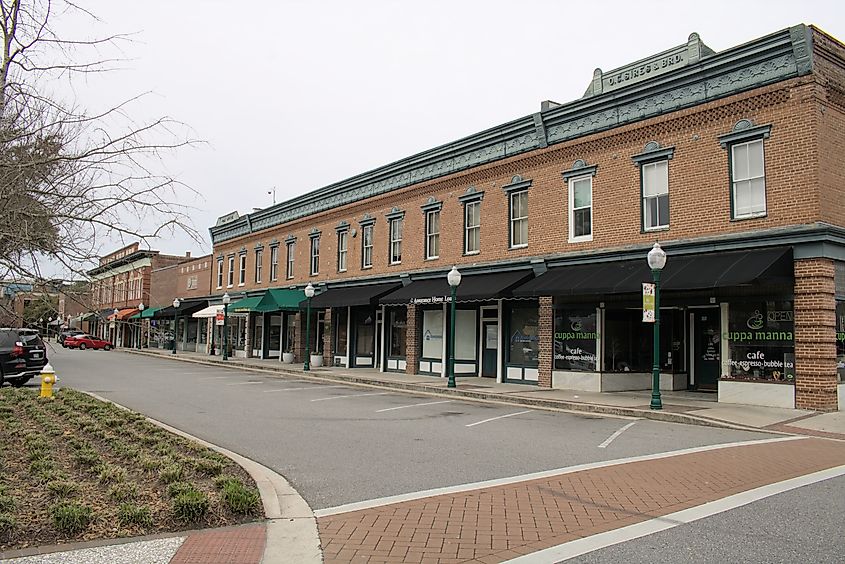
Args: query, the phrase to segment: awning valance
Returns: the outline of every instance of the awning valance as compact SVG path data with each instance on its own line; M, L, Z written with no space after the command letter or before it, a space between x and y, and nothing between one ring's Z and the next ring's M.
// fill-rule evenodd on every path
M533 275L533 271L527 270L462 275L462 280L457 289L456 296L456 302L485 301L495 299L512 297L510 289ZM447 302L452 293L445 274L436 278L417 280L382 297L379 303L386 304L415 304L442 303Z
M192 314L192 318L211 318L216 317L217 314L223 312L224 306L222 305L212 305L198 311Z
M311 299L311 307L321 309L335 307L344 307L368 305L373 305L378 298L401 287L401 283L397 281L385 283L331 288ZM306 306L308 300L302 300L300 307Z
M758 283L782 284L788 282L792 275L792 265L791 248L773 248L767 249L675 256L669 256L660 280L661 290L671 291L708 289L720 287L743 286ZM652 276L645 257L641 259L555 267L514 290L514 296L533 297L537 296L604 295L642 292L642 282L651 282Z
M257 311L269 312L283 310L297 310L301 301L304 299L304 291L296 289L269 289L265 294L260 302L256 307Z
M208 301L204 299L202 300L187 300L181 301L180 306L177 311L172 305L158 310L151 316L154 318L171 318L175 316L189 316L203 308L207 307Z
M161 308L152 307L148 307L143 310L131 316L130 319L143 319L150 318L154 317L155 313L161 309Z
M247 297L231 303L228 307L228 311L231 313L245 313L256 310L255 309L263 297L263 294L258 296Z
M112 321L116 320L121 321L125 320L139 311L137 308L125 308L121 309L115 314L113 309L111 314L107 316L107 320Z

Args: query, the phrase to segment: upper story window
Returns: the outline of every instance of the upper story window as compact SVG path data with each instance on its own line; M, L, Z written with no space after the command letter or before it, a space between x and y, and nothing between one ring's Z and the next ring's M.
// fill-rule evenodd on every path
M275 282L278 278L278 245L273 245L270 249L271 256L270 257L270 280Z
M217 259L217 283L216 288L222 288L223 284L223 269L224 261L222 257Z
M286 244L286 279L292 279L294 276L294 263L296 243L295 240L289 240Z
M338 272L343 272L347 271L348 240L348 228L337 231L337 268Z
M238 280L239 286L245 285L246 275L246 254L245 252L239 255L239 276Z
M401 263L402 257L402 248L403 226L404 218L396 218L391 220L389 224L390 242L390 264L397 264Z
M317 234L311 234L310 262L310 273L312 276L320 274L319 273L320 245L320 236L318 232Z
M511 183L503 187L508 195L509 201L509 248L522 248L528 246L528 189L531 185L531 180L524 180L521 176L517 175L511 179Z
M373 234L374 224L362 225L362 269L371 268L373 264Z
M262 282L263 256L263 250L257 249L255 252L255 283L258 284Z
M463 253L466 255L478 254L480 251L480 205L484 195L483 191L479 192L474 187L470 186L464 195L459 197L459 201L464 204L463 241Z
M433 197L429 197L426 203L421 208L424 214L425 220L425 259L428 260L440 258L440 225L442 202Z
M228 257L228 262L227 283L227 287L232 287L234 284L234 276L235 260L234 255Z
M641 207L642 227L643 231L663 230L669 228L669 198L668 161L673 157L674 147L663 148L654 140L646 144L642 153L631 158L640 167L641 187Z
M572 169L563 172L563 176L568 184L568 219L569 229L568 238L569 242L591 241L593 236L592 180L598 166L588 166L584 160L578 159L574 164Z
M763 216L767 214L764 145L764 140L770 136L771 125L755 126L751 120L745 119L738 121L731 132L719 137L721 146L729 151L731 195L731 219L743 219Z

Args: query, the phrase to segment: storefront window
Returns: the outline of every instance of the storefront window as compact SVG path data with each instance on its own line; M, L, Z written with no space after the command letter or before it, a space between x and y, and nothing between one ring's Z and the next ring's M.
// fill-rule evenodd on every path
M554 321L554 368L558 370L587 371L596 371L597 355L597 318L595 309L569 309L556 311Z
M403 307L389 310L390 335L389 350L389 356L396 358L405 358L406 354L407 313L407 309Z
M837 300L836 305L836 345L838 381L841 383L845 382L845 300Z
M358 310L355 315L356 329L355 337L356 351L356 355L361 356L373 356L375 343L375 331L374 312L367 310Z
M749 300L745 302L729 303L728 331L725 337L729 343L730 363L729 378L748 380L787 381L794 381L793 306L792 301L766 301L758 302Z
M281 315L271 315L270 320L268 340L268 350L273 351L276 355L281 349L282 318ZM286 352L293 352L292 348Z
M342 308L340 309L335 309L332 318L334 324L335 346L335 354L345 356L347 350L348 328L348 308Z
M296 346L297 333L296 316L293 314L285 314L286 324L284 335L284 347L283 352L294 353ZM272 332L273 328L271 324L271 343L272 341Z
M534 367L538 365L539 349L539 340L538 323L539 311L537 307L524 307L510 309L510 317L508 325L509 331L508 364Z
M455 360L474 361L477 359L477 351L478 345L476 337L477 333L477 310L456 309L455 350Z
M642 309L631 309L615 310L607 309L605 313L605 328L602 336L604 355L604 370L608 372L630 372L649 373L653 370L654 358L653 344L654 328L652 324L642 322ZM666 373L680 373L686 371L686 328L683 309L660 308L660 339L659 362L660 371Z
M423 310L422 349L422 358L441 359L443 356L443 312L441 308L436 310Z
M255 321L253 331L252 348L259 352L263 350L263 331L264 327L263 320L263 315L260 314L255 317Z

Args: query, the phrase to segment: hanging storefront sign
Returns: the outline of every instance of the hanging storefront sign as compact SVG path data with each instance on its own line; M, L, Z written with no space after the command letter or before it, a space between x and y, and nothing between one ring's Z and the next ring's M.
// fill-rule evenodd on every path
M643 307L643 317L642 321L646 323L655 323L655 284L651 283L642 283Z
M447 303L451 303L451 296L434 296L430 297L412 298L410 303L416 305L426 305Z

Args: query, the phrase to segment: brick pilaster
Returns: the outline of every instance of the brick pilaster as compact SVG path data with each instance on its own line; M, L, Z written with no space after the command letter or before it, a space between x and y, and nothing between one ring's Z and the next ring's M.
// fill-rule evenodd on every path
M244 350L246 358L252 358L252 337L253 329L255 322L255 315L248 313L246 317L245 323L245 327Z
M332 352L333 341L332 308L326 308L324 315L324 330L322 346L324 366L333 366L333 350Z
M406 345L406 374L418 374L419 370L420 340L422 317L420 307L412 304L407 306Z
M298 311L294 314L295 321L294 324L297 333L294 339L294 362L299 363L304 362L304 340L305 328L304 324L305 320L305 316L302 312Z
M544 296L539 298L539 309L538 330L539 346L538 369L538 387L551 388L552 378L553 356L553 325L554 321L553 306L553 297Z
M796 366L795 395L795 408L819 411L834 411L838 409L837 393L834 264L831 259L814 258L795 261L794 313L795 325L794 341Z

